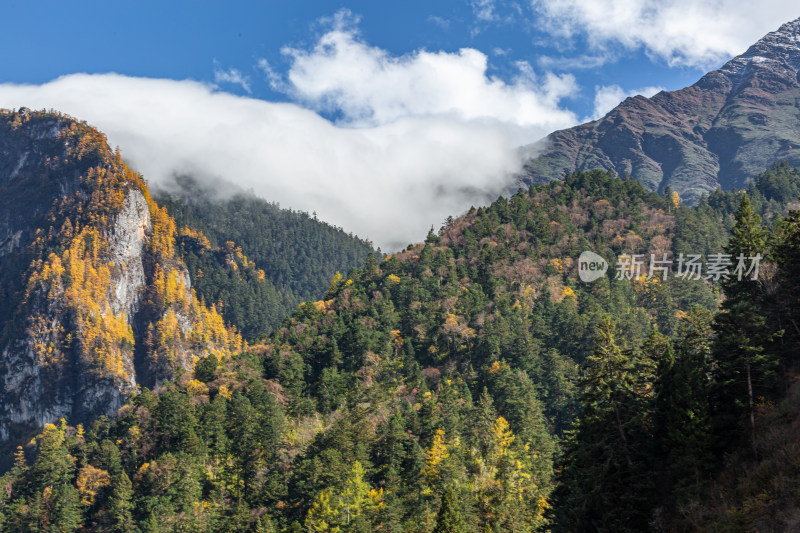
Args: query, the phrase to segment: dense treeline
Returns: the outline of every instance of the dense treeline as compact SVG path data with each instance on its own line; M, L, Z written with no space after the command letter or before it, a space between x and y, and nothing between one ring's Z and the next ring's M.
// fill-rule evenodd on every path
M229 254L228 248L237 247L266 274L266 283L252 283L220 264L218 255L204 253L192 243L184 247L184 258L199 296L208 302L219 302L221 311L226 320L240 328L245 338L252 341L259 336L270 332L303 301L318 299L325 291L329 281L337 271L345 273L362 264L372 248L369 242L358 238L305 213L281 208L250 193L241 192L223 197L216 189L223 186L204 186L190 178L184 177L176 180L169 192L159 191L155 196L169 211L180 226L200 230L207 238L211 247Z
M790 369L797 369L800 338L798 307L800 231L800 211L792 211L787 218L775 217L772 226L764 226L748 195L742 196L725 252L733 257L762 255L766 261L755 280L753 275L722 280L724 299L716 316L698 307L689 313L677 335L668 337L655 330L643 344L629 343L617 334L613 319L606 319L598 329L595 345L580 382L581 407L565 447L553 509L555 530L575 531L709 530L714 531L789 530L797 525L798 506L792 494L800 482L797 444L791 442L795 432L771 412L773 403L782 401L794 379ZM787 177L798 179L798 174L781 165L759 177L751 192ZM777 412L794 419L798 411L784 403ZM753 193L754 198L763 202L765 197ZM787 400L796 399L797 390Z
M799 173L779 165L758 178L748 194L717 192L688 208L674 195L649 193L638 183L596 171L571 175L565 181L537 186L453 220L422 243L380 260L372 255L348 276L334 275L323 299L303 304L270 335L238 357L220 360L211 355L158 391L133 396L114 421L101 419L89 430L64 424L49 425L30 448L19 449L14 468L3 477L0 505L4 527L15 530L104 531L431 531L628 530L748 527L774 509L762 501L764 490L781 491L783 511L790 512L792 487L756 483L736 508L711 508L704 499L728 452L764 458L766 446L759 429L770 401L779 401L797 345L799 219L772 190L795 191ZM761 276L754 282L693 280L645 275L616 279L613 258L621 254L715 253L764 254ZM608 275L592 283L579 282L575 257L590 249L612 261Z
M185 226L180 232L179 247L183 261L189 273L192 287L203 301L215 305L227 323L235 324L247 341L252 341L270 331L285 318L296 305L290 293L282 293L267 279L265 271L259 267L244 254L242 249L230 240L215 248L203 233Z

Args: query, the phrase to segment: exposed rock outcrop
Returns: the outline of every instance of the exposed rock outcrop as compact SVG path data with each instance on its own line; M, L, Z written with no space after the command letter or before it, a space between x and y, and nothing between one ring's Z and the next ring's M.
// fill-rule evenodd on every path
M1 112L0 121L0 295L4 295L0 313L5 329L0 344L0 441L18 442L43 425L65 416L72 423L86 422L102 414L112 415L142 384L153 387L180 368L190 368L198 357L212 351L223 358L241 347L241 336L226 327L216 310L201 305L191 288L188 271L175 253L176 227L167 213L153 202L142 178L133 172L108 147L104 135L85 124L55 113Z
M725 189L742 186L777 160L786 160L795 167L800 164L800 18L769 34L718 70L708 73L692 86L678 91L658 93L651 98L638 96L627 99L600 120L553 133L541 142L525 148L536 155L526 164L521 180L526 184L562 178L571 172L596 168L611 169L620 175L627 174L654 190L662 191L668 186L678 191L684 201L694 202L703 194L720 187Z

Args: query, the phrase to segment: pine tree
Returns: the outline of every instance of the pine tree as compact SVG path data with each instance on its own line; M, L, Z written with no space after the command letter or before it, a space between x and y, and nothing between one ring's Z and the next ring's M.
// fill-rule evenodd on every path
M556 526L561 529L575 531L607 530L612 531L646 530L651 500L651 482L649 444L651 440L651 418L652 364L633 352L618 345L616 324L606 316L598 326L594 348L587 360L581 385L581 412L565 443L558 488L554 494Z
M113 476L111 486L111 493L109 503L109 516L111 524L109 530L115 533L133 533L136 529L132 514L133 506L133 489L130 479L124 471L121 471Z
M46 424L43 433L36 438L38 453L36 460L30 470L29 474L32 485L28 488L32 492L41 492L48 488L53 489L71 481L74 469L74 458L69 455L65 440L65 434L66 422L62 419L60 425Z
M450 456L444 437L445 433L443 429L438 429L435 434L431 448L426 453L425 466L422 471L422 475L426 484L431 488L439 487L444 480L445 476L445 471L447 464L447 460Z
M349 526L352 520L364 513L371 504L370 497L370 486L364 479L365 470L359 461L354 461L350 475L346 481L340 498L341 504L341 512L344 517L344 525Z
M732 277L723 283L725 298L721 311L715 319L714 328L717 333L712 369L713 377L713 405L719 443L723 446L738 435L737 426L742 417L746 417L752 451L756 454L755 431L755 402L758 397L769 394L777 366L778 360L768 349L772 336L763 309L764 298L759 284L748 277L741 280ZM725 249L734 259L754 257L758 254L764 257L766 241L760 218L754 211L746 193L742 198L730 240Z
M219 364L218 359L215 354L211 353L197 361L194 368L195 377L202 382L207 383L214 379L216 369Z
M307 530L311 532L320 533L325 532L336 533L341 530L337 524L340 518L338 503L332 493L332 489L325 489L318 494L306 517L304 524Z
M79 493L72 485L65 484L53 491L51 516L53 527L52 531L63 533L72 532L78 530L82 520L82 514Z
M781 288L776 294L777 304L775 308L779 311L770 318L786 332L781 340L782 354L787 365L796 365L800 360L800 299L800 209L791 212L779 225L774 246L774 257L778 267L777 285Z
M255 528L255 533L277 533L278 529L277 531L273 522L268 515L265 514L257 520Z
M674 355L671 347L665 358L665 364L660 366L656 388L657 392L657 415L656 423L659 452L665 459L667 473L673 494L677 496L679 501L698 493L702 487L711 464L711 430L708 399L708 365L713 332L711 328L712 314L703 308L696 308L687 314L680 325Z
M492 429L492 431L494 438L498 457L503 457L507 454L508 449L514 441L515 437L513 433L510 429L507 420L501 416L496 421Z
M442 496L440 507L433 533L464 533L470 530L463 516L455 490L452 486L447 486Z
M14 472L17 476L23 473L28 468L24 450L21 444L19 447L18 445L14 454Z

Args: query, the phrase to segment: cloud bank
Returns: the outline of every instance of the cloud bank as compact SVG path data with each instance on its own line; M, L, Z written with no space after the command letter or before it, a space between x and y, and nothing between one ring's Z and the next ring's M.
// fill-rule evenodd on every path
M649 55L666 61L670 66L686 66L707 69L730 57L744 52L747 47L765 34L776 29L783 23L800 16L800 11L794 3L783 0L762 0L758 2L745 2L737 0L532 0L532 5L538 16L538 27L558 37L568 37L581 33L597 50L616 45L629 49L644 48Z
M273 72L267 63L260 65L271 81L291 94L297 104L272 102L220 92L217 87L190 81L136 78L113 74L72 74L41 85L0 84L0 107L53 108L89 122L106 133L112 145L120 145L123 156L152 183L167 183L176 173L229 180L283 206L317 213L322 219L369 238L388 251L422 239L429 228L475 204L489 202L505 190L520 164L517 146L540 138L554 129L574 125L578 117L559 107L559 100L576 89L570 77L536 76L527 64L521 64L519 78L508 83L487 76L487 56L467 48L454 53L420 51L397 58L360 41L356 32L338 25L307 50L286 49L292 65L284 79ZM239 82L234 72L220 72L219 81ZM331 111L337 120L324 119L318 112Z
M359 39L358 32L340 12L333 29L327 33L309 50L286 48L282 52L292 60L286 83L275 83L274 73L270 73L271 82L305 106L320 111L333 111L341 114L340 124L355 127L383 125L405 117L422 117L439 116L461 121L490 120L501 123L525 136L524 142L530 142L532 134L541 136L576 120L573 113L559 107L559 100L576 92L578 87L570 74L537 76L527 62L517 62L518 74L511 84L487 75L488 57L476 49L464 48L455 53L419 51L399 57L392 56L382 49L370 46Z

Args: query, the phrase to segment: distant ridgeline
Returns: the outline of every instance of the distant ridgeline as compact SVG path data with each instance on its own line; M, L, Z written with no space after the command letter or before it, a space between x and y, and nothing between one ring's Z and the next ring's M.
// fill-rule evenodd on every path
M318 299L328 288L329 281L337 271L345 273L362 264L372 247L369 243L304 213L285 209L244 191L221 198L219 191L224 185L204 186L192 178L182 177L175 180L168 190L158 190L154 193L157 200L166 207L179 226L200 229L206 239L202 242L187 232L181 239L182 253L198 295L209 303L215 302L226 321L239 327L245 338L251 341L264 334L269 333L304 301ZM239 276L225 265L233 265L244 254L257 266L253 273ZM248 276L265 276L267 283L250 283ZM225 185L226 190L237 188ZM205 253L213 248L217 251Z
M800 17L766 35L747 50L718 69L705 74L696 84L676 91L662 91L650 98L638 95L626 99L601 119L567 129L554 132L530 149L533 154L522 173L522 181L528 184L562 178L572 172L597 168L610 169L620 175L628 175L642 182L648 189L663 192L667 186L679 193L686 203L694 204L700 197L720 187L726 190L746 187L748 180L778 160L786 160L794 166L800 165L800 131L797 126L800 116Z
M120 531L488 531L565 530L752 529L766 519L779 531L796 512L799 452L765 436L764 417L797 417L797 406L770 411L787 389L788 369L797 363L800 286L800 216L790 212L800 188L800 173L780 163L754 180L747 193L714 191L689 208L668 190L664 197L601 171L579 172L472 210L403 252L380 259L372 254L346 276L334 274L323 298L303 304L271 334L230 358L211 353L159 390L133 396L112 421L102 418L90 427L50 424L27 448L19 448L0 494L0 519L7 530L35 530L58 524L59 530ZM763 255L758 282L712 282L671 275L616 279L613 259L625 254L664 255ZM209 212L186 206L185 220L216 238L234 238L251 257L259 252L247 240L249 217L237 217L239 205L266 206L246 198L215 204ZM737 492L737 479L723 479L727 451L743 465L752 459L783 458L784 484L749 478L746 491ZM589 249L612 263L607 274L589 284L579 281L577 257ZM194 245L209 247L199 234L184 232L184 256L197 255L196 281L207 274ZM225 244L221 251L241 269L250 263ZM708 497L713 478L728 492Z

